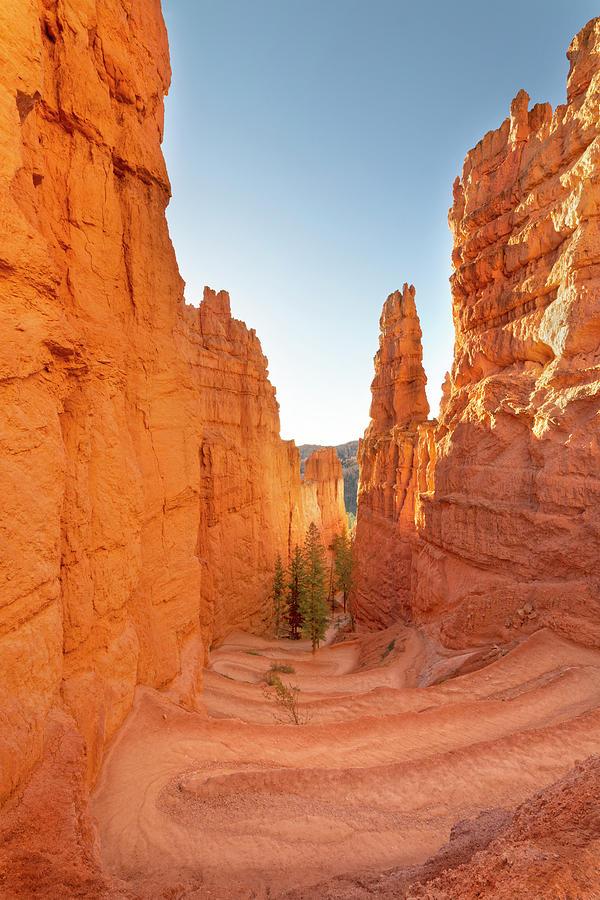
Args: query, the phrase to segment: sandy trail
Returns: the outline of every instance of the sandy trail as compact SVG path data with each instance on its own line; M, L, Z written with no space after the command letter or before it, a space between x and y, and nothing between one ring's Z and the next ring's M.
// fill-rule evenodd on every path
M457 821L494 807L511 808L600 748L600 655L541 630L503 655L491 647L495 661L465 675L443 680L449 672L469 662L467 654L441 654L416 630L398 629L387 634L321 648L314 657L304 642L268 641L236 632L211 657L203 695L209 718L179 708L164 694L140 689L133 711L107 757L93 800L105 866L145 897L274 897L286 889L314 884L336 875L419 863L438 850ZM273 708L264 695L262 679L273 661L294 666L295 673L281 676L300 687L303 706L311 715L310 723L301 727L273 723ZM162 891L176 884L187 885L174 895Z

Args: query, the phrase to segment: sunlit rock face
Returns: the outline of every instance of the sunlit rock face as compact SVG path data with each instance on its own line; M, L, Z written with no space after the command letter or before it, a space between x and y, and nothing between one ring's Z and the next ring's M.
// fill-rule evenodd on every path
M422 364L421 330L415 304L415 288L405 284L402 292L395 292L387 298L381 314L379 348L375 358L375 375L372 385L371 421L360 444L358 454L360 473L355 547L357 572L354 593L354 610L358 620L371 626L385 626L410 613L412 556L415 537L415 494L417 487L417 472L415 461L419 424L426 421L429 409L425 392L426 380Z
M414 610L419 617L443 616L442 633L448 642L460 643L489 632L509 635L545 623L578 640L596 643L600 640L598 605L600 591L600 231L600 20L593 20L573 41L568 52L570 65L566 104L553 111L547 103L528 108L528 96L521 91L512 103L510 117L467 155L461 178L456 181L450 222L454 237L452 289L456 342L452 375L435 434L434 489L421 496L418 526L423 546L416 562Z
M187 306L164 215L170 192L162 154L163 99L170 77L167 41L159 4L153 0L100 0L92 4L5 1L0 6L1 242L0 275L2 359L0 378L0 480L2 492L0 602L0 801L17 786L42 753L46 718L53 707L63 706L84 738L89 780L97 772L103 749L130 709L136 684L168 686L185 667L181 701L194 706L206 649L234 627L262 627L275 554L286 557L291 543L302 538L306 524L297 448L280 439L278 407L257 336L230 315L228 294L207 291L199 308ZM338 513L319 507L328 502L325 488L310 513L320 527Z
M303 497L303 519L310 524L311 508L316 510L315 521L317 525L320 521L321 540L326 549L330 548L334 538L347 528L347 523L344 499L344 486L342 465L334 447L326 447L314 451L306 461L304 472Z
M450 222L454 237L452 292L456 338L453 368L445 387L439 423L421 427L417 445L403 443L401 452L387 439L379 446L373 441L380 421L382 433L394 423L402 430L407 429L416 388L409 384L404 405L386 389L387 405L377 401L382 389L375 385L373 420L363 442L357 541L361 572L357 599L359 615L369 624L389 620L394 608L417 621L434 623L446 643L459 646L490 635L507 637L547 624L569 637L595 644L600 640L598 601L600 594L600 228L600 20L592 20L570 44L567 102L553 112L547 103L528 108L528 96L521 91L511 105L510 117L467 154L461 178L456 180ZM407 594L408 551L415 480L419 484L414 505L417 539L412 551L412 590ZM378 557L385 546L384 577L369 584L366 564L370 551Z

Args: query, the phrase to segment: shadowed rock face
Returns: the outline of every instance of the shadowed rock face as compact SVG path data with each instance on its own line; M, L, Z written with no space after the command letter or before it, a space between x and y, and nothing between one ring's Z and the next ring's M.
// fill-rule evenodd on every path
M528 96L521 91L512 103L510 117L467 154L461 178L456 180L450 222L454 236L452 291L456 337L454 365L445 386L439 424L418 425L425 417L421 394L420 357L408 348L399 363L382 367L382 350L377 356L371 422L362 446L357 537L357 550L361 566L356 603L363 622L387 625L397 613L437 624L445 642L460 646L487 635L507 636L546 623L568 636L595 643L600 640L597 611L600 577L597 563L600 547L600 412L600 261L598 219L600 196L600 20L591 21L569 47L568 102L554 111L545 103L528 110ZM367 569L371 546L380 560L381 578L370 580ZM381 341L393 361L397 344L388 341L384 310ZM414 380L396 375L413 355ZM384 436L399 428L402 443ZM408 434L418 426L418 441ZM407 328L415 318L408 309Z
M0 600L0 800L12 791L41 754L47 715L54 706L64 705L84 739L89 778L96 773L103 749L130 709L136 683L160 687L174 681L186 659L186 679L179 679L182 702L194 706L207 647L235 627L262 627L275 554L286 556L291 543L302 538L308 516L329 529L338 512L320 509L335 489L317 482L311 494L300 483L298 449L280 439L278 407L257 336L231 316L228 294L206 290L200 308L187 306L164 216L170 189L160 148L163 124L163 98L170 80L167 40L158 0L106 0L85 4L7 0L0 7L1 246L0 482L2 489Z

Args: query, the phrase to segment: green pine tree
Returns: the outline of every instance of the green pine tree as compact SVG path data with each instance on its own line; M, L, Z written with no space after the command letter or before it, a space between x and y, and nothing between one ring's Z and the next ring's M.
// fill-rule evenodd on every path
M337 588L335 572L335 552L336 542L338 539L336 535L328 546L329 556L329 572L327 577L328 583L328 594L327 598L328 602L331 606L331 613L334 614L335 610L335 597Z
M304 553L306 569L306 589L301 608L303 619L302 631L304 636L311 639L313 654L326 633L328 621L327 593L325 553L316 524L312 523L308 529L305 542Z
M273 606L273 626L276 638L283 637L287 607L285 574L280 555L278 553L275 563L273 582L271 595Z
M294 640L298 640L303 626L303 618L302 611L306 589L307 577L305 559L301 548L297 544L292 553L288 568L287 591L287 620L289 637Z
M347 609L347 603L353 582L354 558L352 541L345 528L341 535L334 537L333 547L336 589L343 593L343 597L344 613Z

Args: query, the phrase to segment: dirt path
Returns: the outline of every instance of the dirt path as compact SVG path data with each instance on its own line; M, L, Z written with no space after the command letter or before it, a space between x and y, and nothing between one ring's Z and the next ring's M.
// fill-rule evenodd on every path
M511 808L600 748L600 655L540 631L504 655L489 648L496 660L466 675L447 677L470 662L467 654L440 654L415 630L397 629L386 634L322 648L313 656L305 643L284 641L270 642L236 632L211 657L203 695L209 717L185 711L154 691L140 690L132 714L108 755L93 801L105 866L146 897L267 898L338 875L422 863L446 842L453 824L487 809ZM295 673L281 676L300 687L303 707L310 715L309 725L277 725L262 686L265 673L273 661L293 666ZM472 667L489 658L481 649L471 659ZM162 893L179 884L180 892Z

